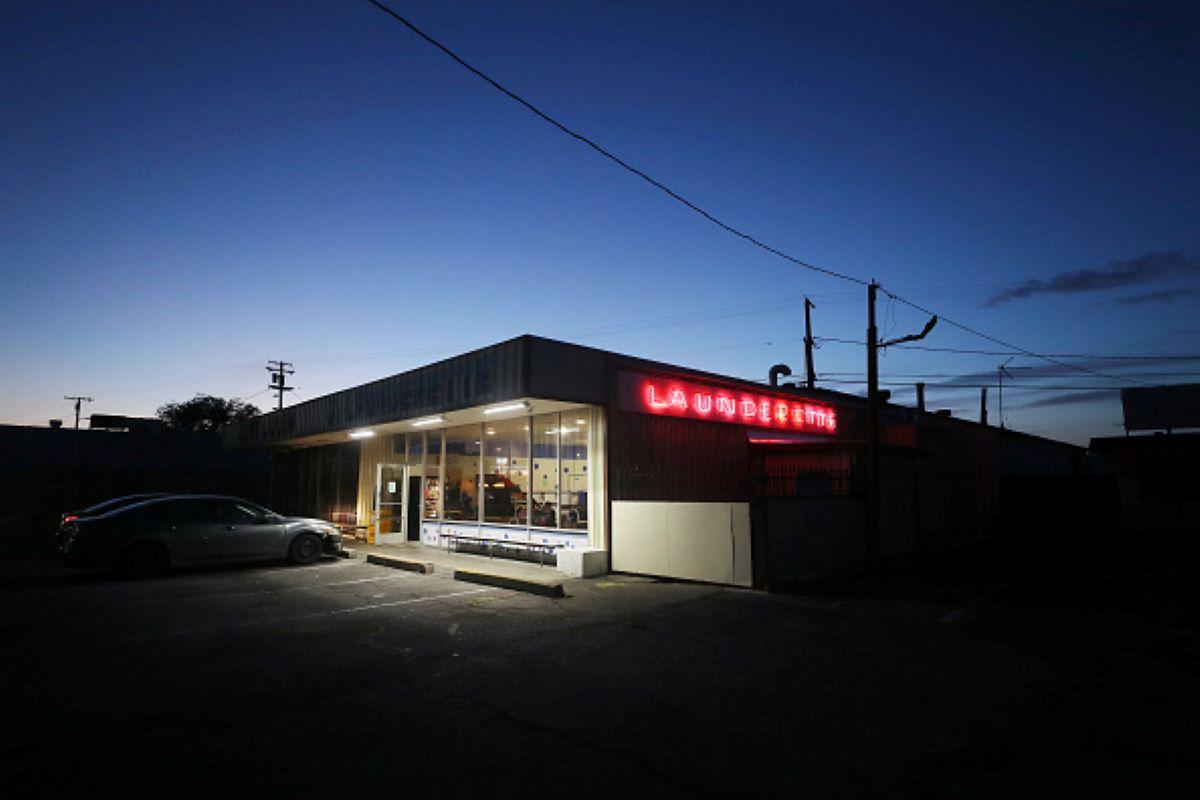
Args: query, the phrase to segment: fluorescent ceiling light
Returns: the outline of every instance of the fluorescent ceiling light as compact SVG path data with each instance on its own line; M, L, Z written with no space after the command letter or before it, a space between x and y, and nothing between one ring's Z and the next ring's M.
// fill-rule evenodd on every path
M369 438L375 436L375 432L371 430L357 430L349 433L349 438L356 439Z
M520 410L527 412L531 410L531 404L525 401L511 403L490 407L483 409L483 414L488 415Z
M446 417L439 415L431 417L417 420L412 423L413 426L424 426L446 422Z

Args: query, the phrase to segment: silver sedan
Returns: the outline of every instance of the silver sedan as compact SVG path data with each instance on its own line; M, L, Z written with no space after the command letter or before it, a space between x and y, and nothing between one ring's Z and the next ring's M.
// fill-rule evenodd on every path
M324 554L337 554L341 548L341 533L333 524L318 519L286 517L240 498L214 495L169 495L123 506L96 516L80 516L61 527L57 543L63 562L69 566L113 568L130 577L154 576L172 566L190 566L234 562L287 559L300 564L312 564Z

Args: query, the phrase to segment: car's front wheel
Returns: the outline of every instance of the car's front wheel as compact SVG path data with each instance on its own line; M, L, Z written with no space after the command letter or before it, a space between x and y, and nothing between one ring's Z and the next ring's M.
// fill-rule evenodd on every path
M160 545L152 543L144 543L131 546L122 555L118 564L119 571L124 577L137 579L152 577L161 574L166 571L169 561L166 549Z
M292 562L305 565L315 563L320 557L322 553L322 543L317 536L307 533L301 533L295 537L289 550L289 557Z

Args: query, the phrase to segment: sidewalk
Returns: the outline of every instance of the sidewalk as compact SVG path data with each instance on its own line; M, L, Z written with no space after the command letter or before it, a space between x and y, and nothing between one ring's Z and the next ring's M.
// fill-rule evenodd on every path
M344 548L355 552L357 558L365 560L370 553L433 563L435 573L450 577L456 569L480 571L517 579L540 581L566 581L583 580L569 577L560 572L552 565L540 566L534 563L499 557L491 558L483 555L455 552L414 542L386 545L376 545L358 541L343 541Z

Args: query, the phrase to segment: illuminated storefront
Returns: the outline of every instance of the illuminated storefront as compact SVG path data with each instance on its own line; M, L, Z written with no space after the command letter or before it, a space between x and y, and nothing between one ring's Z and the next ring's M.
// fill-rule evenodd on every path
M448 536L465 540L471 537L501 542L552 544L571 549L589 547L590 504L597 495L589 458L600 411L586 406L533 415L529 401L482 408L486 420L452 426L444 416L413 421L411 431L380 434L391 439L390 455L380 451L375 468L375 502L369 512L375 541L382 544L414 541L443 546Z
M324 517L355 527L377 544L470 548L475 541L503 554L555 558L571 550L587 554L593 567L750 585L752 572L749 517L751 452L756 437L768 432L774 441L830 443L845 435L854 418L826 392L800 393L530 336L526 336L256 418L231 431L231 445L269 447L274 453L273 503L284 510Z

